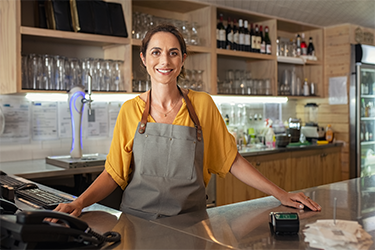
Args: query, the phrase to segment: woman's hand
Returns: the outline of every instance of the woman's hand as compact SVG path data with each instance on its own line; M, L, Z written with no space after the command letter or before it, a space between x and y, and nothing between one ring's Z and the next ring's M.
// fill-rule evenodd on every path
M78 217L80 216L83 208L82 204L77 200L72 201L74 202L68 203L61 203L53 210L55 211L68 213L69 214Z
M321 209L320 205L307 196L302 192L298 192L300 193L287 193L284 195L278 198L283 205L300 209L302 209L306 206L312 210L313 211L321 211Z

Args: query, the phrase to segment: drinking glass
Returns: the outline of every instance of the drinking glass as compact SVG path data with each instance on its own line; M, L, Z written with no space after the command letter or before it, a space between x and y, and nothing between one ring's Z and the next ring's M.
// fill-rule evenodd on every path
M186 88L190 88L191 72L191 70L187 69L186 70L185 78L183 82L183 87Z
M192 22L191 26L190 39L190 44L193 45L198 45L200 44L198 31L197 26L197 22Z
M117 61L113 61L113 73L112 77L113 79L112 83L113 82L111 90L115 91L119 91L124 90L124 85L122 71L123 65L123 61L119 60L115 60Z
M71 69L70 65L69 58L66 58L64 62L64 82L62 90L70 90L71 86L71 80L72 78L71 73Z
M102 59L94 59L93 64L93 80L92 89L96 91L100 91L103 84L102 83L102 72L101 63Z
M264 83L265 87L264 86L265 91L264 94L267 95L271 95L271 80L269 79L265 79Z
M196 70L196 89L199 91L203 91L204 84L203 81L203 75L202 77L204 70Z
M188 25L188 22L186 21L182 21L181 24L181 32L184 38L186 44L190 44L191 39L190 37L190 33Z
M53 58L51 55L47 55L47 54L43 56L43 67L42 80L42 84L41 89L48 90L53 89L54 82L53 69Z
M81 85L81 73L82 75L81 69L80 60L76 58L69 58L70 70L70 84L69 89L74 86Z
M21 65L22 71L21 69L22 79L22 89L28 89L30 88L29 84L28 63L28 56L26 55L22 55L22 61Z
M196 90L197 86L196 73L198 72L195 70L191 70L190 85L190 89L195 90Z
M111 89L112 77L112 66L111 68L112 61L110 60L103 60L101 61L102 79L102 83L101 90L108 91L112 90Z
M58 55L54 57L54 85L53 89L60 90L65 90L64 84L65 78L65 62L66 58L62 56L58 56Z

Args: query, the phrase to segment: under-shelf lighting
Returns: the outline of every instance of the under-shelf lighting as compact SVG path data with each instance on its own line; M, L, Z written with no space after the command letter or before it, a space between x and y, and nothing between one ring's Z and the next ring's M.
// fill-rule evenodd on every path
M212 95L214 102L218 104L223 103L242 103L246 104L255 103L286 103L289 99L286 97L279 97L257 96L250 96ZM92 95L92 99L96 102L124 102L133 98L139 95L141 93L113 94L95 94L95 91ZM26 98L30 101L49 101L53 102L60 101L68 101L68 94L56 93L27 93Z
M26 94L26 98L30 101L48 101L55 102L68 101L68 94L56 93L28 93ZM135 97L140 94L95 94L95 91L92 95L92 99L96 102L124 102Z
M288 99L287 97L277 97L257 96L241 96L213 95L212 97L215 103L219 104L224 103L242 103L246 104L257 103L285 103L289 100Z

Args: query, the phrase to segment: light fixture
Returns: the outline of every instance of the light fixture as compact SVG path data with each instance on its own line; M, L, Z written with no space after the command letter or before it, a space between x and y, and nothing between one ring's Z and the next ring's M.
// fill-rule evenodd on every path
M259 103L285 103L289 100L288 99L287 97L277 97L257 96L241 96L213 95L212 97L215 103L219 104L224 103L240 103L244 104Z
M232 95L234 96L228 95L212 95L214 102L218 104L225 103L241 103L245 104L256 103L286 103L289 99L286 97L282 97L260 96L238 96ZM103 94L101 93L95 94L95 91L92 95L92 99L96 102L124 102L133 98L139 95L139 93L113 94ZM68 94L56 93L27 93L26 98L30 101L50 101L54 102L59 101L68 101Z

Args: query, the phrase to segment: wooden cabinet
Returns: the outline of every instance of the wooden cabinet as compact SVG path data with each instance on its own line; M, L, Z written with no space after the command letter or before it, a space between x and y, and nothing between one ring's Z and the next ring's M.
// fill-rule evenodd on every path
M121 60L125 62L123 69L125 82L124 86L127 92L132 92L132 80L139 67L138 54L141 40L131 38L132 24L132 13L136 11L159 17L191 22L197 21L201 44L197 46L188 46L189 56L186 62L186 68L203 70L203 80L205 84L203 90L213 95L218 94L217 83L218 79L225 79L225 71L230 68L234 70L239 69L252 71L252 78L261 79L269 79L271 83L270 95L278 96L278 83L280 79L278 72L279 65L276 55L276 38L281 35L292 37L298 32L305 32L306 37L313 36L318 58L318 62L307 62L303 68L303 75L318 84L322 83L322 29L316 27L278 19L244 10L218 7L207 3L192 1L170 1L111 0L122 4L129 37L127 38L52 30L36 28L33 11L33 1L23 0L5 0L0 2L1 13L7 13L0 16L1 26L0 35L2 40L0 64L0 94L22 93L36 91L22 89L21 54L48 54L82 58L90 57L117 60ZM269 27L269 33L273 48L271 55L220 49L216 49L216 24L219 13L230 15L234 18L241 18L246 19L250 22ZM321 97L320 90L320 86L317 93Z
M245 157L253 166L267 178L282 188L287 191L293 191L339 181L341 181L341 160L340 162L341 147L334 147L330 148L316 148L308 150L299 150L270 154L259 156L253 156ZM248 200L263 197L268 195L256 189L248 186L240 181L229 172L226 177L216 179L217 186L216 191L216 202L218 206Z

